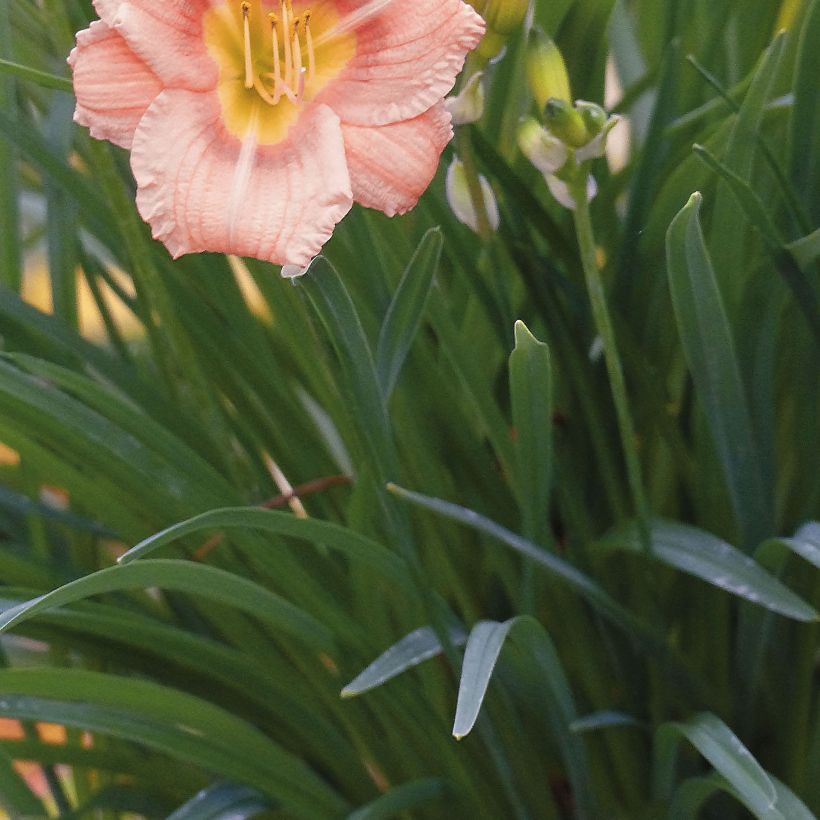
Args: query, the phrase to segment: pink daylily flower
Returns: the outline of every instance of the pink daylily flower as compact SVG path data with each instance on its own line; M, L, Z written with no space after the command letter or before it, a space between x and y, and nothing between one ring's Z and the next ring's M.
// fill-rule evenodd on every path
M70 58L77 102L75 121L90 128L91 135L130 149L139 211L174 257L197 251L225 252L303 267L315 256L354 201L393 216L412 208L435 174L441 152L452 136L451 119L442 102L462 67L467 52L478 44L485 26L478 13L459 0L93 0L100 18L79 34Z

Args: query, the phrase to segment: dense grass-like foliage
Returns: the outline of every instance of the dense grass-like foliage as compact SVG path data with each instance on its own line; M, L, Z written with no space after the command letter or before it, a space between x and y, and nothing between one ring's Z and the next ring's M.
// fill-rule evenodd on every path
M499 201L500 229L471 232L448 208L442 171L413 213L394 220L356 206L305 276L293 284L267 263L203 254L172 261L138 217L127 155L76 126L65 55L94 12L86 0L0 1L0 618L0 804L11 817L336 818L813 818L820 810L820 700L817 689L820 519L820 235L819 0L539 0L486 73L486 107L481 121L460 127L441 167L457 152L469 175L484 174ZM558 205L515 143L519 119L535 110L524 67L530 28L550 33L564 54L576 98L601 102L625 117L610 138L621 143L621 160L595 160L598 196L575 216Z

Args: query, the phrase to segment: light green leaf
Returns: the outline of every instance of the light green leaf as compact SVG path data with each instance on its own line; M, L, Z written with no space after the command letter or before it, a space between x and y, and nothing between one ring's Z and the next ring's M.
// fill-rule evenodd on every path
M452 732L455 738L460 740L471 731L478 717L490 680L508 636L525 652L534 669L544 701L543 711L553 732L558 749L564 759L577 803L578 817L592 817L590 801L592 790L588 777L586 756L582 742L569 728L576 717L574 702L568 679L552 642L543 627L531 616L519 616L503 622L481 621L473 627L468 640L461 672L455 719Z
M341 692L343 698L354 697L377 687L405 671L441 654L443 650L436 632L430 627L421 627L406 635L365 668L355 679L345 686ZM449 631L449 638L453 646L461 646L467 641L467 633L460 627L456 626Z
M376 370L385 400L389 399L397 381L402 367L417 332L439 263L443 241L440 229L434 227L425 234L408 265L389 307L380 331L376 354Z
M804 271L808 271L820 258L820 227L809 234L786 245L786 249L791 253L799 268Z
M655 792L657 798L663 799L671 796L678 742L681 736L686 738L728 782L735 791L738 798L756 817L768 820L786 820L774 807L777 800L777 791L770 777L728 726L711 713L700 713L684 723L666 723L657 730L656 747Z
M10 74L24 80L32 82L44 87L73 93L73 85L70 79L58 76L9 61L4 59L0 59L0 73Z
M669 521L653 521L650 534L652 547L651 554L642 550L638 533L634 528L608 536L602 544L615 549L625 549L643 554L770 610L800 621L812 621L820 617L815 610L754 560L712 534L691 526Z

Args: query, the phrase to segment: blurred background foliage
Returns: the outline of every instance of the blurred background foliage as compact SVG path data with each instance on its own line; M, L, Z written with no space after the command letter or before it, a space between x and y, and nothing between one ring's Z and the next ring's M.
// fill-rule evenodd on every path
M477 237L448 208L442 173L411 215L391 220L356 206L304 278L291 285L270 265L208 254L171 261L137 216L127 155L75 126L65 57L94 10L83 0L1 0L0 19L0 575L4 636L0 641L0 803L11 817L219 817L810 818L820 810L820 716L817 684L820 536L818 267L820 210L819 3L815 0L538 0L485 73L487 100L482 121L459 129L451 149L492 185L501 215L499 231ZM515 146L518 121L534 109L524 70L529 30L535 25L554 37L566 59L575 97L601 102L624 118L594 169L601 190L591 206L601 267L626 380L652 524L649 551L640 542L608 380L585 288L572 221Z

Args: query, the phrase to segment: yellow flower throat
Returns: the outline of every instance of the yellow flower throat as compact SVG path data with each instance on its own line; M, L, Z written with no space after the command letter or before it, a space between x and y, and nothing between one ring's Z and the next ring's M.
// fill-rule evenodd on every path
M293 0L247 0L239 3L230 1L206 12L204 24L204 37L208 49L220 67L219 94L225 126L230 133L243 140L251 134L259 144L274 144L284 139L304 103L314 98L329 81L339 74L355 51L355 33L337 29L338 18L331 4L320 1L314 10L304 5L294 9Z

